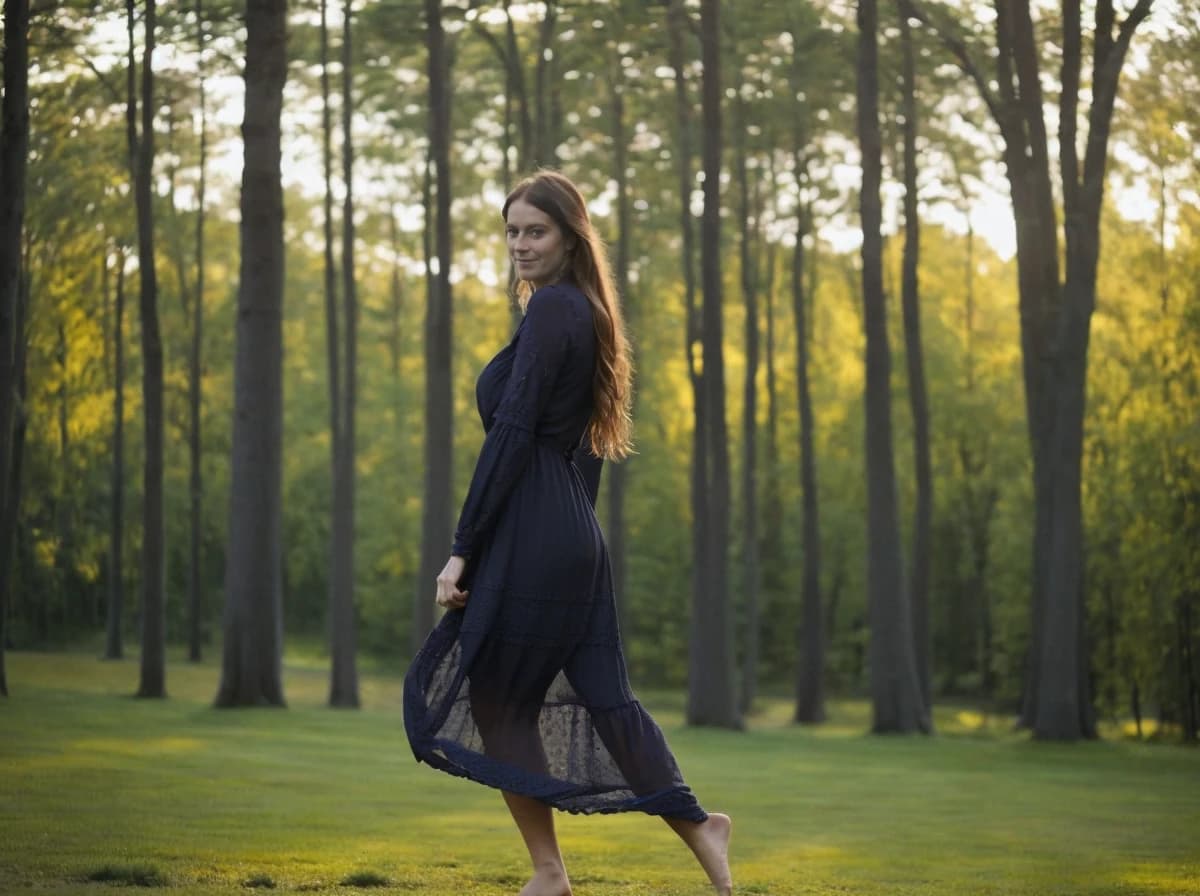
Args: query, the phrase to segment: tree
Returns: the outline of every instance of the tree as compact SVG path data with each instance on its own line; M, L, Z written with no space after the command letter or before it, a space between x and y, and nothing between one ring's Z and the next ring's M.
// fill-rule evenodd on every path
M1148 17L1154 0L1139 0L1119 22L1111 0L1099 0L1094 7L1094 31L1090 44L1092 68L1083 160L1079 156L1080 93L1084 51L1081 1L1069 0L1063 4L1058 138L1060 189L1052 181L1038 38L1029 0L995 0L995 45L986 53L995 63L994 75L987 73L976 52L947 22L913 0L904 0L907 12L933 28L980 93L999 129L1016 222L1022 358L1028 428L1032 452L1035 510L1032 550L1031 640L1021 721L1040 739L1071 740L1096 736L1087 671L1083 574L1082 461L1088 343L1095 298L1100 226L1112 115L1125 58L1136 29ZM1054 196L1063 197L1062 245Z
M352 87L353 79L352 28L353 12L350 0L343 4L342 84L343 137L342 148L344 186L342 267L345 333L343 393L333 397L336 430L333 434L334 460L331 595L331 675L329 705L337 707L358 707L359 701L356 659L355 580L354 576L355 512L355 407L357 396L357 332L358 316L355 274L355 238L353 180L354 153L352 127L354 104ZM337 363L336 349L329 360ZM324 7L322 3L322 22L324 38Z
M730 614L727 548L731 499L728 436L726 427L720 250L720 193L722 137L719 0L701 0L700 36L703 71L702 83L704 206L701 227L702 341L703 389L706 423L704 434L707 462L704 513L705 551L695 562L702 570L703 589L696 595L694 639L689 650L696 659L690 665L687 717L689 724L741 728L742 722L738 706Z
M746 135L748 112L745 98L739 90L735 106L735 170L738 189L739 253L741 289L745 308L744 337L746 364L743 385L741 495L742 503L741 588L746 609L744 650L740 702L743 711L749 711L756 695L760 646L760 620L759 603L761 576L758 516L758 440L757 436L759 347L758 275L754 231L760 226L761 210L751 193Z
M142 639L138 697L165 697L165 550L163 478L163 354L158 317L153 204L154 123L155 113L153 57L155 43L156 1L147 0L144 12L144 38L141 99L142 124L140 137L131 126L131 154L136 161L135 194L137 218L141 332L144 438L143 485L143 525L141 603ZM134 1L128 0L127 11L132 52ZM135 118L135 94L130 94L130 117Z
M8 508L15 507L10 494L14 415L18 386L17 346L20 335L18 305L21 289L21 243L25 203L25 186L29 135L28 56L29 0L5 0L2 121L0 133L0 695L8 696L4 657L8 598L12 550L11 539L16 527Z
M194 7L197 49L199 121L199 148L196 221L195 226L195 280L191 311L191 336L188 355L189 457L189 560L188 605L189 659L193 662L201 661L205 602L203 596L202 566L203 562L203 501L204 487L202 459L202 392L205 270L205 223L207 196L207 148L208 136L205 57L206 38L203 0L196 0Z
M676 152L682 250L680 254L685 297L685 351L693 410L691 465L689 486L692 515L692 610L689 621L688 682L700 680L705 659L694 646L700 643L701 614L708 603L709 582L704 558L708 549L708 495L707 405L705 396L704 375L697 353L701 331L696 295L694 223L690 206L693 180L692 105L686 78L687 54L685 40L691 28L691 22L683 0L670 0L668 10L668 30L670 63L674 73L676 125Z
M433 583L448 554L452 524L450 514L453 431L451 362L452 354L452 299L450 273L452 249L450 142L451 138L450 98L450 69L439 3L435 0L425 0L428 80L429 84L429 149L436 189L436 206L427 201L425 206L427 222L431 220L437 268L427 280L429 286L425 330L425 473L420 573L414 598L413 651L419 648L433 624Z
M125 433L124 426L125 342L124 323L126 294L125 248L118 245L116 253L115 305L112 323L113 367L113 409L112 464L110 478L109 584L107 614L105 659L114 660L123 658L124 548Z
M882 154L878 112L877 0L860 0L858 6L857 117L863 169L860 202L863 236L861 253L863 317L866 336L866 472L868 500L868 612L870 623L869 659L874 733L909 733L929 731L929 716L921 696L915 661L911 611L902 570L891 423L890 386L890 362L882 272L881 201Z
M243 125L244 157L241 196L241 259L236 357L229 540L227 551L222 678L215 702L218 707L249 705L284 706L282 682L282 552L281 536L282 370L282 318L284 270L280 127L283 89L287 71L286 0L246 0L245 112Z
M902 57L903 168L904 190L904 237L901 292L909 398L913 422L914 458L916 489L910 586L917 669L922 695L927 712L932 708L932 675L928 610L933 497L928 393L926 388L920 320L918 271L920 243L920 224L918 206L916 150L917 126L916 78L912 37L908 17L901 12L899 17Z
M809 373L810 362L809 311L813 290L805 295L805 239L810 226L811 210L803 203L797 203L797 224L791 271L791 287L796 336L797 399L800 422L800 475L802 495L802 538L804 565L801 592L801 616L799 658L796 669L796 703L794 719L798 723L817 724L825 721L825 655L826 633L821 583L820 507L817 474L816 429ZM805 139L797 117L794 157L798 194L802 193L807 178L803 156Z

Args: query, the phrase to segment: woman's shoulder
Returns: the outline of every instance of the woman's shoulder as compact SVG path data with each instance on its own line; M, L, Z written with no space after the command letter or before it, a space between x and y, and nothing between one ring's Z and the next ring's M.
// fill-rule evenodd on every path
M591 322L591 307L587 297L578 286L568 281L561 281L538 288L531 296L526 306L526 317L537 316L561 320L565 323L572 320L584 320Z
M531 294L527 307L531 307L540 300L544 302L549 301L569 302L575 304L588 304L587 297L579 287L571 281L564 280L540 287Z

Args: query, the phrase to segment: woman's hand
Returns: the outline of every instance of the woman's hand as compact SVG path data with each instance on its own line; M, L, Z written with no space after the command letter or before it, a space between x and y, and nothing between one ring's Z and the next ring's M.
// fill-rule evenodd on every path
M437 578L437 592L436 601L439 605L448 609L460 609L465 605L469 593L458 588L458 583L462 576L465 569L466 562L465 558L452 555Z

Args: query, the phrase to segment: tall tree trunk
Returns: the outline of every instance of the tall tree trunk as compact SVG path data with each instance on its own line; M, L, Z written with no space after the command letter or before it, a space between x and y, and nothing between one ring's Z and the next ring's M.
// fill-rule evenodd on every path
M15 579L15 566L18 555L18 524L23 478L22 471L28 421L26 400L28 388L27 368L28 337L26 322L30 297L30 280L28 274L22 273L19 281L15 325L17 337L16 354L16 383L9 467L5 491L5 505L0 508L0 549L7 552L0 555L0 565L8 567L8 581ZM7 637L7 617L0 624L0 639ZM0 611L7 615L11 608L5 599ZM23 273L28 269L28 255L21 265Z
M742 443L742 542L741 546L742 588L745 611L745 636L740 701L741 712L749 712L756 696L760 645L759 599L761 584L757 488L758 473L757 440L759 337L758 289L753 227L757 227L758 212L751 201L745 133L747 125L744 101L739 98L736 105L738 115L735 124L736 173L739 195L738 213L740 230L739 247L741 284L745 309L744 334L746 365L743 388Z
M188 597L189 661L200 662L202 658L204 624L207 612L203 589L203 484L202 461L202 397L203 341L205 271L205 233L207 174L207 105L204 62L205 24L202 0L196 0L195 5L200 125L196 224L195 229L195 277L189 353L189 521L190 529Z
M825 656L827 635L821 588L821 547L815 423L809 376L810 349L808 300L805 295L805 263L804 240L809 228L808 209L802 204L797 208L797 225L792 267L791 282L797 349L797 389L800 424L800 473L802 496L802 549L804 566L802 579L799 660L797 665L795 721L804 724L818 724L826 720L825 695ZM797 130L794 160L798 187L803 187L807 177L803 155L803 135Z
M683 0L668 0L668 29L670 64L674 71L676 119L677 167L682 243L681 261L685 292L685 351L693 406L692 461L690 475L690 495L692 514L691 612L689 616L689 646L700 642L700 619L708 604L709 583L703 560L708 543L707 528L708 515L706 486L708 479L707 441L707 415L704 397L703 372L696 354L701 332L696 297L694 224L690 207L693 179L692 107L685 74L688 56L685 47L685 40L691 29L690 17ZM694 648L689 650L688 667L689 682L699 682L705 658Z
M137 213L140 289L139 300L143 377L144 460L143 471L143 524L141 610L142 632L139 697L165 697L165 549L163 472L163 353L158 320L153 205L154 120L155 112L153 61L156 21L156 0L146 0L144 12L144 41L142 71L141 132L137 147L137 174L135 188ZM129 0L129 16L133 16L133 2Z
M176 199L176 183L179 153L175 140L176 132L175 108L168 105L166 122L167 130L167 157L171 159L167 171L167 205L171 223L167 240L175 272L176 285L183 319L191 325L194 321L194 298L189 294L192 287L191 274L187 261L183 228ZM196 611L191 590L192 579L198 579L198 570L191 565L190 548L196 534L192 528L191 507L189 505L189 548L188 593L186 605L189 649L190 656L195 627L200 621L193 615ZM189 414L191 410L190 406L192 381L191 361L192 347L189 340L188 355ZM196 662L199 658L193 659L189 656L189 661ZM190 445L191 437L190 431L188 439Z
M903 115L904 239L902 269L902 303L909 396L914 429L914 459L916 486L916 499L912 554L911 593L916 660L921 693L928 713L932 706L932 672L928 600L933 502L929 410L924 368L920 321L918 279L920 225L918 207L916 154L917 114L914 54L908 16L899 15L903 64Z
M6 627L13 549L12 541L15 536L15 519L10 519L7 509L11 504L8 485L13 464L13 430L18 386L17 345L24 337L17 327L22 265L21 243L23 227L29 132L28 53L29 0L4 0L4 34L2 124L0 131L0 695L8 695L5 663Z
M125 338L124 333L126 262L124 247L118 247L116 265L115 309L112 336L114 348L113 387L113 425L110 512L109 563L110 570L107 615L105 659L118 660L123 658L123 614L125 589L124 572L124 497L125 486L124 433Z
M59 452L58 463L61 492L54 500L54 526L57 534L54 562L55 574L54 579L57 592L54 596L60 615L60 631L65 634L72 624L71 604L75 589L71 580L74 546L73 518L71 502L68 496L69 485L72 481L71 462L69 370L69 354L65 323L60 319L57 325L55 359L58 370L57 413Z
M742 724L737 695L728 576L728 538L730 507L730 469L725 404L720 237L721 112L719 0L702 0L700 33L703 74L702 78L704 205L701 228L701 253L703 376L708 470L704 553L700 561L706 582L704 611L698 620L697 637L689 649L699 656L698 676L689 680L688 723L740 729Z
M345 332L345 363L344 390L340 402L338 454L335 460L333 537L334 559L332 574L334 586L331 610L331 647L332 661L329 705L336 707L359 707L356 649L357 642L354 593L355 489L357 321L358 315L354 260L355 236L353 190L353 64L352 31L353 13L351 0L344 0L342 66L343 97L342 102L343 145L342 150L344 187L342 268Z
M1092 72L1084 157L1079 159L1078 133L1080 86L1084 47L1081 2L1069 0L1063 4L1058 139L1061 190L1053 189L1039 60L1040 44L1028 0L995 0L994 77L976 62L965 43L941 24L933 26L962 69L972 79L1000 128L1016 224L1022 360L1032 460L1035 508L1030 643L1021 720L1039 739L1072 740L1096 736L1087 671L1082 545L1081 472L1087 357L1099 248L1099 231L1111 120L1121 72L1135 31L1148 15L1154 0L1138 0L1119 23L1111 0L1099 0L1093 7ZM932 20L915 0L904 0L906 12L929 25ZM1059 246L1055 195L1062 196L1064 245ZM1060 282L1059 248L1065 262L1065 278Z
M215 703L220 707L247 705L284 706L282 679L282 314L284 283L283 206L281 175L280 117L287 66L287 0L246 0L247 44L245 71L244 163L241 196L241 258L236 358L229 539L227 550L225 628L222 677Z
M791 287L796 346L797 395L800 426L800 480L802 495L802 538L803 570L801 588L801 616L796 673L794 721L805 725L825 722L825 646L832 636L841 582L841 563L837 565L827 613L821 588L822 560L816 449L816 429L809 374L810 365L809 304L815 301L816 271L815 240L813 259L806 258L804 241L811 227L811 209L808 203L798 203L796 214L796 235L791 268ZM793 112L792 131L793 169L798 196L809 186L806 153L808 139L801 110L798 106ZM800 35L793 30L792 78L798 84L805 79Z
M343 578L339 565L339 543L338 532L340 505L339 489L341 472L342 438L341 336L337 281L338 277L334 249L332 120L329 54L328 1L320 0L320 78L322 102L322 152L324 185L323 206L323 228L324 248L323 261L327 367L329 402L331 504L330 508L328 601L330 617L332 648L332 630L339 600L338 590Z
M895 479L890 398L890 356L883 285L880 187L882 171L881 138L878 117L878 93L877 0L858 0L857 19L859 29L857 63L857 121L863 164L860 210L863 231L862 282L866 352L866 471L868 499L868 597L870 628L869 659L873 713L872 730L877 733L908 733L929 731L929 720L920 691L915 660L911 612L902 568Z
M425 492L422 519L422 545L420 571L414 600L413 651L419 648L433 624L433 596L436 577L450 552L452 522L450 514L453 431L451 382L452 322L452 299L450 273L452 254L450 144L451 140L450 95L450 71L439 1L425 0L430 106L430 153L435 175L436 206L426 203L426 218L434 218L433 233L438 268L429 281L425 330Z
M637 327L629 301L629 256L630 220L627 175L627 141L625 129L624 87L619 54L616 55L610 71L614 153L614 180L617 186L616 209L617 213L616 284L620 301L624 307L628 327ZM607 535L620 628L626 640L632 638L628 590L625 509L625 500L629 461L609 464Z
M781 485L778 414L779 394L776 371L776 286L777 242L766 238L762 291L765 321L764 356L767 413L765 455L766 473L762 490L764 529L761 548L763 589L768 601L779 594L787 580L782 538L784 519ZM777 186L774 153L767 153L768 174L766 181L767 195L772 197L776 196Z
M775 284L776 248L773 242L767 246L763 291L765 320L764 361L766 376L767 419L765 455L767 469L766 486L763 493L765 530L763 536L764 587L769 593L773 587L777 587L782 577L778 567L783 557L782 539L783 507L780 493L780 465L778 412L779 398L776 369L776 311ZM772 569L774 574L769 580L765 574Z

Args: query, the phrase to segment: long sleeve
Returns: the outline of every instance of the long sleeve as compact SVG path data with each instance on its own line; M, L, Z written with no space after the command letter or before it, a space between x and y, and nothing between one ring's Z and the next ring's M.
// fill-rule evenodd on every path
M456 529L452 554L468 557L495 523L496 517L531 458L539 419L553 391L556 378L568 354L570 311L568 302L550 287L537 291L529 301L510 376L481 450Z

